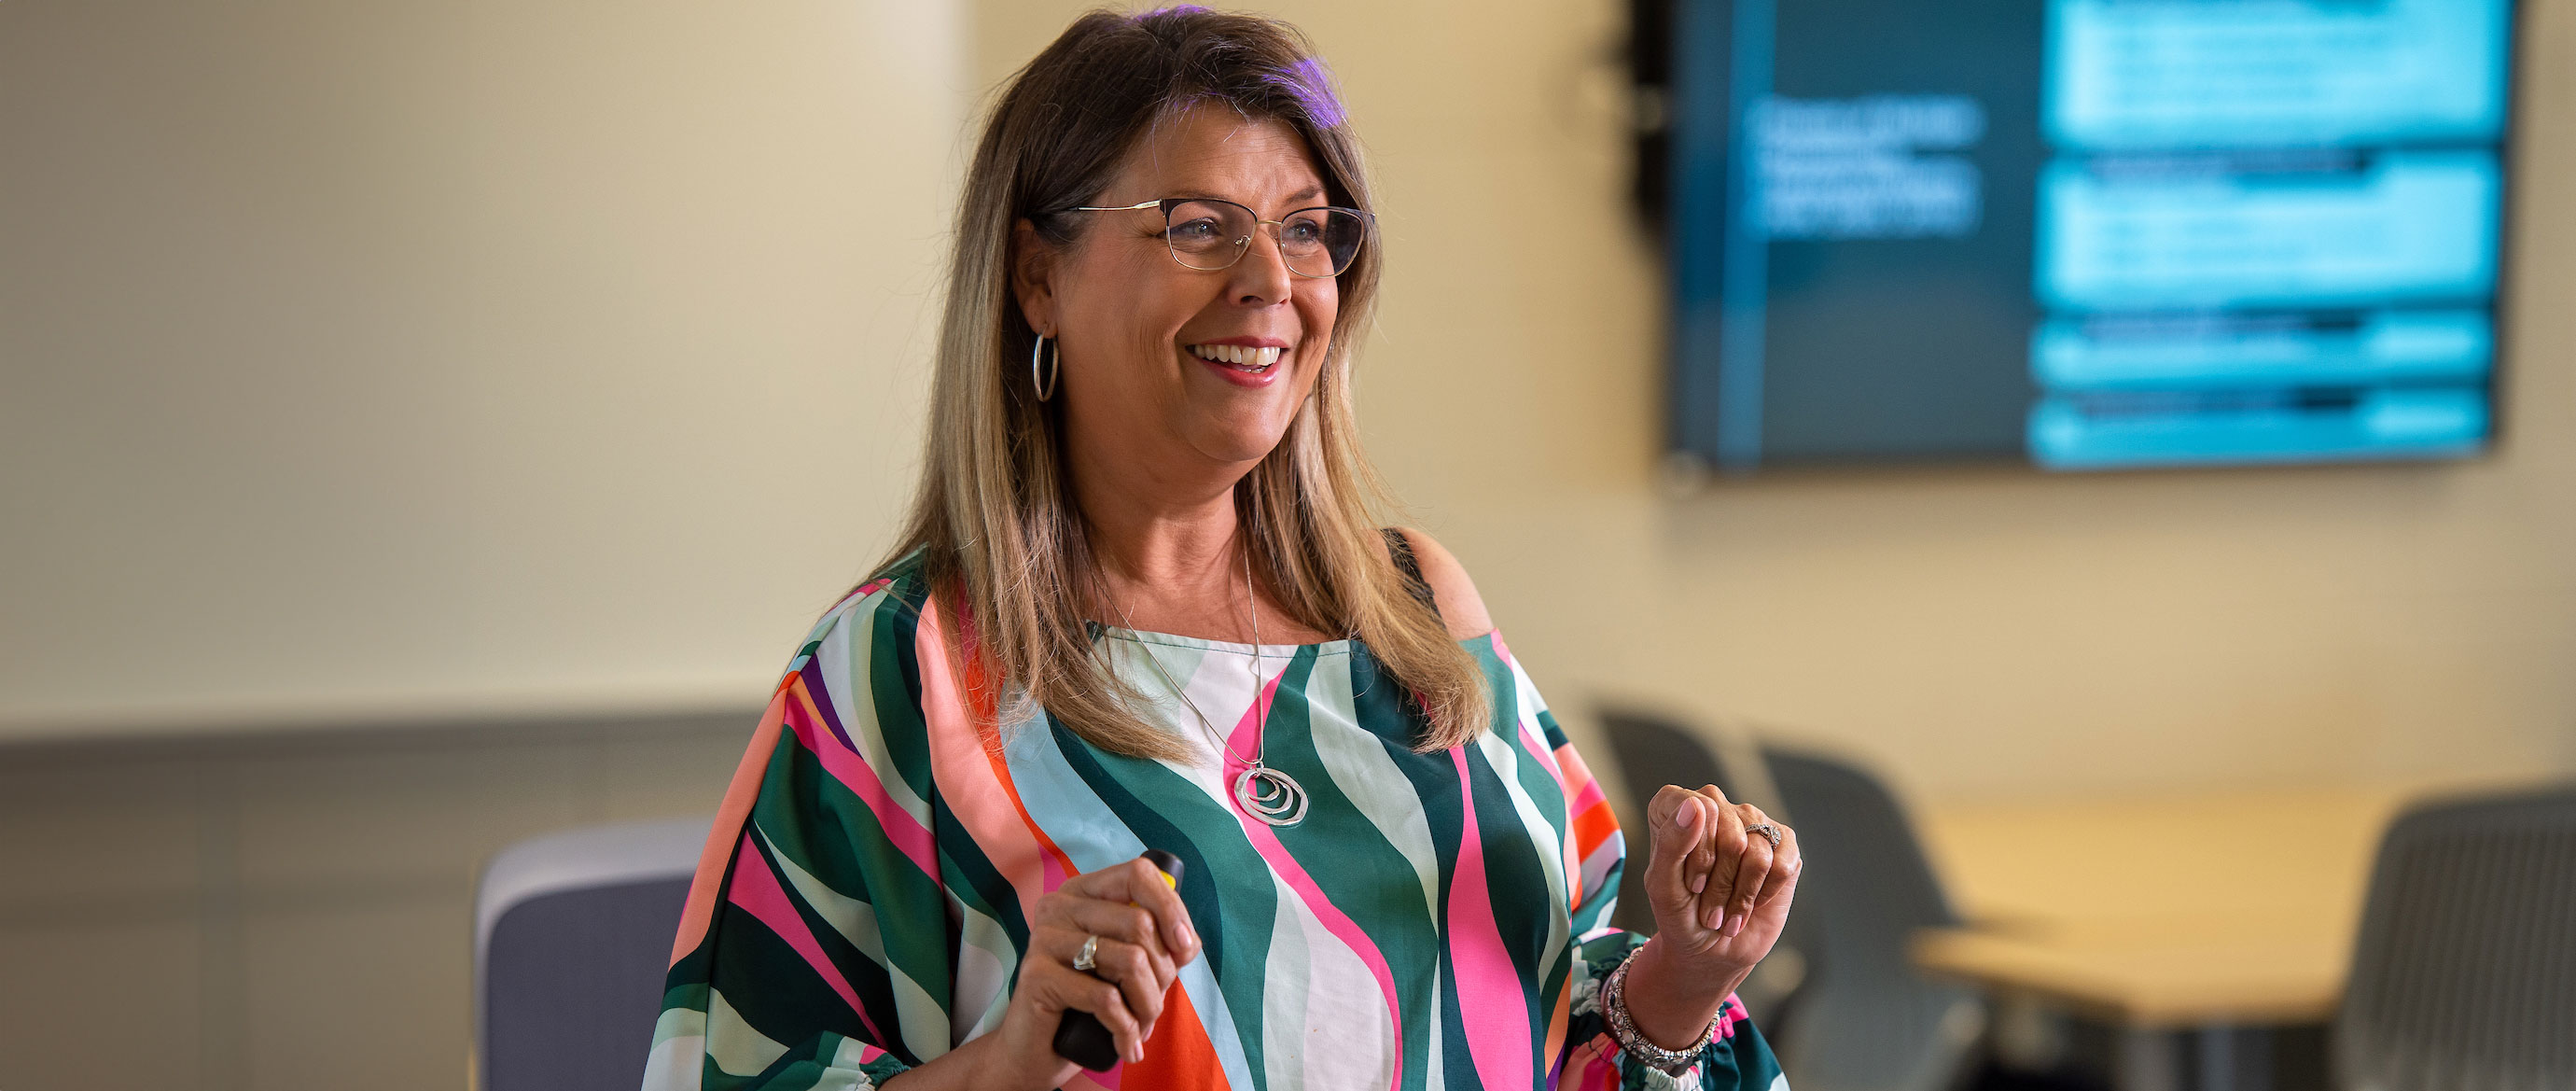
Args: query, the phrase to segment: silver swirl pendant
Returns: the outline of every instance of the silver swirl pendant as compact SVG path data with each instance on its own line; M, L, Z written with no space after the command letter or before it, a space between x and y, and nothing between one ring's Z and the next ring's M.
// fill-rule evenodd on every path
M1255 762L1234 780L1234 794L1239 806L1250 816L1266 824L1281 827L1296 825L1307 812L1307 795L1300 784L1283 772Z

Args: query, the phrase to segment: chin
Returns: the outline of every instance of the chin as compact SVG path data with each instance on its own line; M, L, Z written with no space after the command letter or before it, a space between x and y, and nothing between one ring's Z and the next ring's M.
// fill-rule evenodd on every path
M1247 438L1240 441L1223 444L1214 444L1201 448L1212 457L1221 462L1255 462L1269 455L1277 446L1277 440L1275 436L1270 442L1264 443Z
M1278 427L1207 428L1199 431L1192 446L1212 459L1221 462L1245 462L1256 461L1269 455L1284 438L1286 429L1283 421Z

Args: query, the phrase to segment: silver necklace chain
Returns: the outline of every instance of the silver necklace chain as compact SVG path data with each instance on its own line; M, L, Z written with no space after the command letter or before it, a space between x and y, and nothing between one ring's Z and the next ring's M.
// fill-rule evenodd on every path
M1162 681L1182 700L1222 755L1232 757L1246 767L1233 781L1233 793L1238 804L1249 816L1272 826L1290 826L1302 821L1307 809L1307 793L1290 775L1267 766L1262 757L1268 716L1267 685L1262 677L1263 654L1258 621L1259 606L1253 588L1248 542L1243 549L1246 594L1253 632L1252 654L1256 727L1255 752L1249 759L1236 752L1176 681L1164 669L1149 645L1141 653ZM1110 597L1095 568L1093 574L1095 586L1120 616L1122 625L1131 633L1137 633L1126 607Z

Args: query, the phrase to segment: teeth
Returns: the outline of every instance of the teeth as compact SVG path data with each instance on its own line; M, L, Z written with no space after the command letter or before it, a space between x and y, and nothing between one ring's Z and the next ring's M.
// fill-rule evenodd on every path
M1283 350L1276 347L1257 348L1246 346L1203 344L1187 346L1187 350L1200 358L1229 364L1250 371L1263 371L1277 362Z

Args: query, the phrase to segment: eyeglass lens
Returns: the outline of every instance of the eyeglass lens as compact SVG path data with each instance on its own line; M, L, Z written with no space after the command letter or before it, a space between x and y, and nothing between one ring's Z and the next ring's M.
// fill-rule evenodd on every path
M1195 200L1174 204L1167 213L1166 238L1174 258L1189 268L1212 270L1229 268L1249 247L1252 236L1261 226L1250 209L1225 201ZM1313 279L1334 276L1350 266L1365 236L1365 223L1357 213L1342 209L1314 208L1289 214L1277 227L1279 249L1290 270Z

